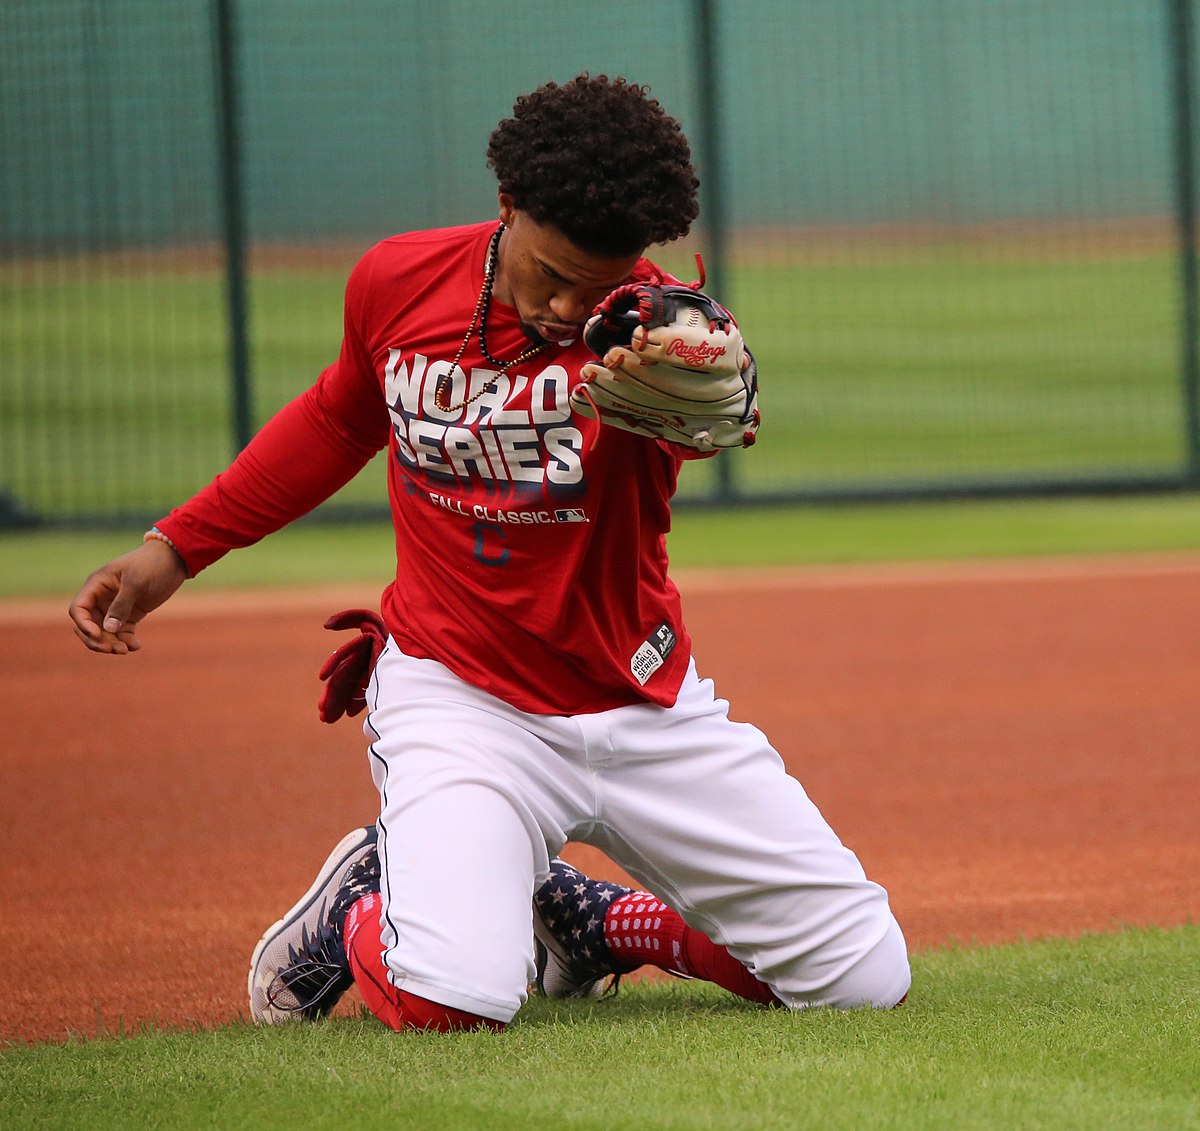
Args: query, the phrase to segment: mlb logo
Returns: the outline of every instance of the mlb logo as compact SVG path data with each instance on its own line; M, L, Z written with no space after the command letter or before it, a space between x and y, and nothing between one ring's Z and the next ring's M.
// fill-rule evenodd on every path
M630 669L634 677L640 685L644 686L655 672L663 666L666 659L674 650L677 640L674 630L665 621L641 645L631 658Z
M556 522L565 523L587 523L588 519L584 510L571 508L569 509L559 509L554 512Z

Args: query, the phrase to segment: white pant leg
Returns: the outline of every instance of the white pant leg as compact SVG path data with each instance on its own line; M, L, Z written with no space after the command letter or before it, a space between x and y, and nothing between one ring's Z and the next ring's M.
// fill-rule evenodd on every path
M379 791L385 958L395 984L427 999L507 1022L522 1004L532 971L530 896L567 838L595 843L757 974L789 1005L892 1005L907 991L909 975L905 946L882 889L866 879L855 856L842 846L760 731L727 718L727 705L690 671L675 709L642 706L571 718L526 715L463 683L439 663L406 657L390 642L368 691L371 771Z
M534 972L531 894L548 873L548 851L557 852L568 838L577 811L590 821L590 794L578 784L587 778L528 728L536 720L465 684L437 662L407 657L390 641L368 689L367 734L372 775L380 794L380 845L384 956L394 985L429 1000L507 1023L523 1003ZM570 720L550 720L550 725L571 730Z
M629 707L585 720L594 751L606 746L612 753L592 755L601 798L600 821L589 840L606 851L642 883L679 910L687 922L726 947L789 1006L892 1006L909 990L910 974L905 942L883 889L867 879L857 858L838 838L759 730L728 720L726 702L714 699L711 681L699 680L691 668L675 708Z

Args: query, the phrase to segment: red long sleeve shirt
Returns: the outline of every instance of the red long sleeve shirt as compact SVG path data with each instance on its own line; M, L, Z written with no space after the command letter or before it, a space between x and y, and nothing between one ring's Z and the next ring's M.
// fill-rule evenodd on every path
M677 590L667 575L666 536L681 457L666 446L572 414L567 398L590 354L582 342L550 347L499 379L472 335L442 411L435 402L435 380L449 371L476 305L494 222L464 227L412 233L385 240L367 253L352 272L346 291L344 336L339 357L310 388L270 420L226 472L159 523L194 574L234 547L249 545L309 511L349 481L380 448L388 447L388 488L396 535L396 577L382 594L381 612L392 635L407 654L440 661L467 681L527 712L555 714L593 712L644 701L673 704L691 652ZM513 308L492 300L485 330L493 357L516 357L529 345ZM650 278L656 269L643 259L633 277ZM460 406L493 379L498 387Z

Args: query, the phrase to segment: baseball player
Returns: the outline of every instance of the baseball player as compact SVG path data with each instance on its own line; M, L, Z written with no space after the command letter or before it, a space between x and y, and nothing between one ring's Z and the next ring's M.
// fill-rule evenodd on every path
M309 389L275 415L227 470L148 532L142 545L91 574L70 607L76 635L94 652L121 655L138 649L140 620L229 550L255 542L319 505L385 447L398 568L381 599L382 634L363 631L348 663L331 668L336 700L364 707L369 764L381 803L375 826L350 833L334 850L301 900L265 934L251 961L251 1015L264 1022L321 1016L353 982L374 1014L392 1028L502 1028L524 1003L531 981L554 995L590 992L598 980L647 962L714 981L751 1000L792 1007L893 1007L911 982L906 947L883 888L868 880L759 729L730 720L727 705L697 671L665 553L672 495L685 460L752 443L759 423L755 366L731 315L698 288L667 278L642 252L686 234L698 211L689 147L678 123L638 84L588 74L523 95L492 134L486 156L499 181L497 220L395 236L368 250L348 279L340 354ZM597 845L655 895L591 881L554 858L568 839Z

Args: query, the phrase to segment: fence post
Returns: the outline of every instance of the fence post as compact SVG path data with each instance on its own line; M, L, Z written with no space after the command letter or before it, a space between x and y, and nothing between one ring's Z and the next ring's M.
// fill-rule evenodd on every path
M1175 199L1180 251L1181 319L1181 380L1184 413L1186 461L1185 476L1189 485L1200 486L1200 278L1197 261L1196 176L1194 133L1194 79L1193 58L1195 39L1191 8L1193 0L1167 0L1168 25L1175 150Z
M217 160L226 266L226 285L234 451L241 451L253 435L248 328L246 265L245 205L242 174L239 91L236 54L237 40L234 0L212 0L213 40L213 66L217 123Z
M721 152L722 128L720 105L720 62L717 45L715 0L695 0L696 20L695 82L698 95L699 126L697 135L702 184L704 228L708 245L704 255L707 279L712 293L724 305L731 305L725 250L727 226ZM733 476L734 462L729 452L721 452L712 461L715 465L714 500L720 502L734 501L738 494ZM690 0L684 0L685 8L692 6Z

